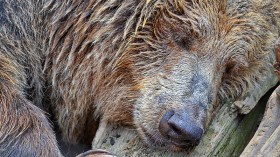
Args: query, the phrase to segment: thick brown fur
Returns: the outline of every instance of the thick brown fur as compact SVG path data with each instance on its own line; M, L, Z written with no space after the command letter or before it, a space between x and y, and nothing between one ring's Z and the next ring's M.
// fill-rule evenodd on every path
M27 99L31 100L36 106L42 107L43 98L49 99L58 124L65 139L74 142L82 140L86 131L93 126L98 118L114 123L133 124L137 129L144 140L150 145L175 148L171 141L161 136L158 130L158 124L165 111L182 109L188 111L195 123L206 129L213 116L213 112L224 100L240 98L253 88L260 85L272 68L272 64L275 59L273 51L274 43L279 36L280 16L280 0L261 1L255 0L222 1L200 0L89 0L84 1L76 0L63 0L30 1L22 3L17 0L8 1L2 0L0 4L0 34L0 70L1 88L1 115L0 124L8 124L0 129L0 149L8 156L13 147L6 147L7 143L16 146L23 153L40 155L26 148L35 144L44 156L60 155L57 148L54 136L48 124L41 111L31 104ZM29 143L19 143L21 138L29 139ZM20 121L21 117L27 120Z
M42 62L44 58L43 41L43 23L42 19L43 15L39 14L42 9L43 1L27 1L23 2L19 0L1 0L0 3L0 125L0 156L4 157L9 156L13 157L18 156L24 157L37 156L61 156L55 137L54 133L47 119L42 111L37 107L33 105L42 106L42 99L43 81L44 83ZM34 16L35 12L39 16ZM33 102L29 101L28 99L32 100Z

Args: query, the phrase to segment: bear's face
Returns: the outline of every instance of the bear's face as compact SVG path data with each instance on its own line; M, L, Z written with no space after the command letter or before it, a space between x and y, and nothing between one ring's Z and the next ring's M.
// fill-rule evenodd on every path
M227 14L225 5L218 2L188 5L188 3L179 5L183 5L179 7L168 3L159 5L154 14L146 23L144 27L138 31L131 45L131 51L134 71L137 75L136 81L139 87L140 95L136 100L134 112L134 122L138 131L145 142L152 146L173 149L183 148L193 146L198 144L209 123L212 119L214 110L227 98L236 98L242 96L249 86L259 81L258 75L266 69L267 64L262 63L259 57L263 55L263 49L258 44L262 43L258 32L260 28L255 24L263 22L261 18L256 14L250 13L243 13L242 16L237 13Z

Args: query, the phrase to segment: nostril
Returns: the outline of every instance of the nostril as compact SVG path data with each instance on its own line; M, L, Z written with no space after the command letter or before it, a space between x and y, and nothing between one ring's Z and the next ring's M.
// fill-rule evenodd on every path
M168 120L174 115L174 111L172 110L168 111L163 115L163 116L160 122L159 126L159 130L162 135L166 137L168 136L168 133L170 130L171 129L169 123L168 125Z
M169 136L173 137L173 139L188 141L194 144L195 142L196 144L198 140L199 142L202 136L203 132L203 130L199 127L197 126L192 122L187 119L184 120L180 119L181 117L178 119L179 118L175 115L171 117L168 123L170 128L169 135Z

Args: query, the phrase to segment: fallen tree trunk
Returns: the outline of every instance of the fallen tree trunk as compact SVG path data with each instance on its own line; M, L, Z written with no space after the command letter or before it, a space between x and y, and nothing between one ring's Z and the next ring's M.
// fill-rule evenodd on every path
M262 117L266 102L267 99L259 100L267 91L277 83L277 78L273 73L259 90L255 90L250 94L249 94L242 100L225 104L221 108L212 122L199 145L193 150L186 152L171 152L167 150L156 150L145 145L139 137L135 129L130 127L117 126L111 125L107 126L103 124L100 125L105 128L105 132L99 131L95 137L92 148L104 149L117 155L118 156L136 156L134 157L143 156L173 156L175 157L188 156L239 156L249 142L257 128ZM244 113L248 113L257 103L257 105L248 115L238 116L239 112Z
M257 131L252 139L243 152L241 156L242 157L252 157L259 156L265 156L276 157L280 156L280 86L278 86L271 96L267 104L265 113L262 121Z

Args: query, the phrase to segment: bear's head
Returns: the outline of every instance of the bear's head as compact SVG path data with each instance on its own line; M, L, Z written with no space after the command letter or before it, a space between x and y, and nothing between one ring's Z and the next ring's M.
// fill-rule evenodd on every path
M263 76L268 70L271 65L268 52L265 48L267 44L266 42L270 32L266 27L266 21L261 15L255 12L250 12L250 4L242 5L236 2L216 1L186 1L173 0L169 1L151 1L153 8L147 18L138 29L131 41L127 50L128 58L133 74L133 79L140 93L136 99L133 113L135 126L145 142L152 146L171 149L175 150L197 145L201 139L209 124L213 118L215 112L221 105L224 101L241 97L252 87L261 81Z

